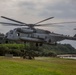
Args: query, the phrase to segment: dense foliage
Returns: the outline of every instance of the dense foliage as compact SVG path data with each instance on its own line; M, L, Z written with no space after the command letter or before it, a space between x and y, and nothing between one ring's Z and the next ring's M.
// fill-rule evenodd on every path
M31 48L29 44L24 45L26 44L0 44L0 56L4 56L6 54L13 54L15 56L23 56L23 58L26 58L26 56L29 56L29 59L31 59L35 57L36 56L56 56L58 54L76 54L76 49L74 49L71 45L67 44L59 44L56 46L47 45L43 45L43 46L38 48L33 45L32 44Z
M50 51L57 54L76 54L76 49L74 48L69 44L59 44L55 46L49 46L51 45L47 46L49 45L44 45L43 48L47 51L49 52Z

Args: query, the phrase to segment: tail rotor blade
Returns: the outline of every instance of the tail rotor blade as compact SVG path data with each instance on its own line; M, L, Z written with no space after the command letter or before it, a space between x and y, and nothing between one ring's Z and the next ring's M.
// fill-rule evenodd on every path
M73 29L76 30L76 28Z

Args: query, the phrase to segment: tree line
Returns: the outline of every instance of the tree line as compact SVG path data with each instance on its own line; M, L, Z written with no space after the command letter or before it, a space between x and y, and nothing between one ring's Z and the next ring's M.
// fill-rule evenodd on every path
M57 54L76 54L76 49L74 48L69 44L58 44L57 46L45 45L41 46L43 47L38 47L38 49L35 45L34 47L34 44L29 45L31 44L0 44L0 56L4 56L6 54L13 54L13 56L18 56L29 59L34 59L34 57L40 56L44 56L48 57L48 56L52 57L56 57Z

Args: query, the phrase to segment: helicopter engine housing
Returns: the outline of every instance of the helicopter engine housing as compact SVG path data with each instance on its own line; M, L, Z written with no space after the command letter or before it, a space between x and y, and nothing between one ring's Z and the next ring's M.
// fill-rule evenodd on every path
M23 33L27 34L35 32L31 29L29 29L17 28L17 32Z

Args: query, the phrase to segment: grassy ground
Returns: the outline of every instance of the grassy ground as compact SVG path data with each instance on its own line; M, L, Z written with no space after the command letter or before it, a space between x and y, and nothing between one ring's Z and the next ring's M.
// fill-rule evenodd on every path
M16 58L10 58L0 57L0 75L76 75L76 60L65 59L55 58L47 58L43 57L45 58L41 57L43 58L39 57L41 58L37 58L34 60L27 60Z

